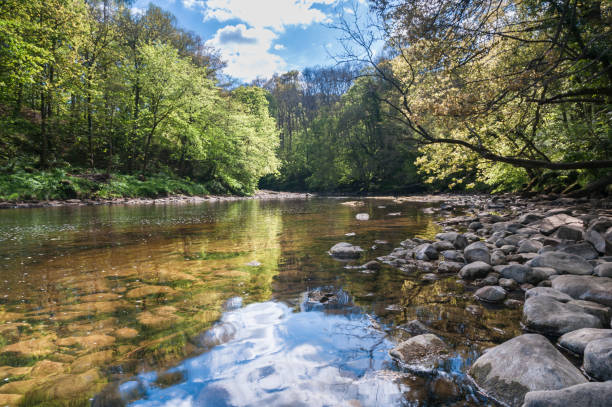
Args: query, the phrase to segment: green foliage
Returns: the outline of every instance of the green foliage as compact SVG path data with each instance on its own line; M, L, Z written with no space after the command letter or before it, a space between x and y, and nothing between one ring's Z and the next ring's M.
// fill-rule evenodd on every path
M22 171L6 175L0 175L0 200L11 201L37 200L86 199L101 199L146 197L153 198L179 194L194 196L208 194L208 190L204 185L194 182L165 175L155 175L142 180L137 176L117 174L112 174L108 181L96 181L83 176L70 175L65 170L55 169L55 170L30 173Z
M216 73L223 66L214 50L207 47L199 37L179 29L173 16L152 5L144 15L134 14L124 1L61 0L21 2L12 0L0 3L0 79L0 168L4 168L1 183L1 200L36 199L97 198L140 196L154 197L177 193L189 194L222 193L249 194L254 191L260 177L277 171L279 162L275 155L279 140L275 122L268 112L267 92L259 88L245 87L229 92L217 85ZM90 182L87 178L68 175L62 168L78 168L80 173L116 173L108 183ZM24 173L18 169L33 158L40 172L34 174ZM142 175L147 181L139 181L137 174Z

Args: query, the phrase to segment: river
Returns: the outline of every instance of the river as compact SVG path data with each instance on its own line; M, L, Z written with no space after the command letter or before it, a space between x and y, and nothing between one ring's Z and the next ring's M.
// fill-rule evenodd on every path
M349 199L314 198L270 201L257 200L157 206L148 205L42 208L0 211L0 349L0 403L34 406L53 399L62 405L130 406L386 406L493 405L476 391L464 373L484 349L520 334L518 310L481 306L454 276L430 282L385 265L375 273L353 267L386 254L408 237L432 238L440 230L435 221L441 214L422 210L435 204L368 198L360 208L341 204ZM433 375L409 373L390 358L388 351L408 335L397 327L415 318L424 323L451 346L452 353ZM333 259L326 251L341 240L366 248L361 261L345 262ZM354 215L368 212L371 220L359 221ZM323 294L335 301L319 302Z

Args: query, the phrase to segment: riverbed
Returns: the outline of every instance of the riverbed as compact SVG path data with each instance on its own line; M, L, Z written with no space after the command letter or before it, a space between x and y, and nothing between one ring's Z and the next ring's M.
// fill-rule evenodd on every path
M36 405L49 398L74 405L192 406L319 405L373 406L408 405L495 405L477 392L464 373L483 350L520 334L520 310L481 305L456 276L430 281L385 265L377 271L356 267L387 253L408 237L431 238L441 230L437 223L442 215L427 209L440 204L415 200L365 199L362 205L344 205L352 199L334 198L187 203L176 205L82 206L3 210L0 214L0 354L0 403ZM450 345L453 354L432 373L406 372L387 352L407 335L401 324L418 319ZM340 261L326 253L335 244L344 241L366 249L360 260ZM369 213L369 220L356 220L357 213Z

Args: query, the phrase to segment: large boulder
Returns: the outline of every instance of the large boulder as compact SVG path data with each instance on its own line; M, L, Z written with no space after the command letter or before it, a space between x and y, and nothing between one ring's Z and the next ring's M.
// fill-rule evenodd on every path
M561 336L558 340L558 344L562 347L571 351L577 354L582 355L586 346L592 341L604 338L612 338L612 329L583 328L578 330L567 333Z
M464 254L466 262L470 263L480 261L489 264L491 263L490 254L488 248L484 242L479 241L471 244L467 246L464 250Z
M583 368L588 375L602 381L612 380L612 337L598 339L588 343L584 350L584 361Z
M437 240L443 240L452 243L455 248L462 250L468 245L468 241L466 237L461 234L457 232L446 232L444 233L440 233L435 236Z
M602 328L602 323L599 318L586 312L580 306L560 302L551 297L545 296L535 296L526 300L523 309L523 322L527 329L550 336L559 336L572 331L583 328Z
M540 232L547 235L551 234L557 230L561 226L570 226L582 228L584 226L583 221L577 218L572 217L566 214L561 213L556 215L550 216L542 220L540 227Z
M425 243L418 246L414 248L415 256L416 260L434 260L438 259L439 254L435 247L431 244Z
M457 262L449 261L441 261L438 265L438 272L441 273L455 273L459 272L464 265L465 264Z
M523 265L517 264L511 264L501 269L501 276L505 278L512 279L516 281L520 284L527 283L536 284L546 277L540 273L534 273L534 271L531 267Z
M534 391L526 394L523 407L569 407L573 406L596 407L609 407L612 399L612 381L601 383L593 382L571 386L561 390L543 391Z
M533 267L549 267L555 269L560 274L591 275L594 267L583 258L576 255L560 252L553 251L544 253L536 257L529 262L529 265Z
M466 265L462 267L459 273L461 278L470 280L478 278L485 277L493 268L487 263L481 261L477 261Z
M563 275L555 278L552 282L552 288L565 293L576 299L591 301L599 303L608 306L612 306L612 278L604 277L568 275L567 275Z
M507 293L502 287L494 285L489 285L491 286L486 286L479 289L474 294L476 298L482 301L494 303L502 302L506 297Z
M518 253L537 253L540 249L544 248L542 243L535 240L528 240L528 239L521 242L518 247Z
M337 258L344 259L353 259L358 258L362 255L363 251L361 247L353 245L349 243L344 242L340 242L332 247L329 252L332 256Z
M584 237L584 229L581 227L565 225L561 225L557 230L554 235L557 239L575 241L582 240Z
M526 394L531 391L546 390L556 390L587 382L586 378L543 336L535 334L526 334L514 338L502 344L488 350L485 354L478 358L468 372L478 386L486 393L492 397L512 407L521 405Z
M576 255L583 258L583 259L590 260L596 259L598 257L598 253L589 242L583 242L579 243L568 245L558 250L559 251L565 253Z
M434 371L442 360L444 355L448 353L449 350L447 346L440 338L433 334L425 333L411 338L398 344L396 347L389 351L390 356L396 360L402 363L402 365L410 370L418 372L430 372Z
M591 228L589 228L586 232L585 236L585 240L592 245L596 249L598 253L602 254L606 254L606 248L607 244L605 239L603 235L599 232Z
M567 302L572 300L572 297L564 293L554 289L550 287L535 287L530 289L525 292L525 299L528 299L532 297L541 296L547 296L551 297L560 302Z

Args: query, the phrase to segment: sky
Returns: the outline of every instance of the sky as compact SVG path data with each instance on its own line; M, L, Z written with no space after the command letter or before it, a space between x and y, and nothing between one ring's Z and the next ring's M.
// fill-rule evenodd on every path
M350 18L356 10L359 15L367 12L367 0L136 0L133 5L133 12L143 12L150 3L170 12L176 16L179 27L192 31L200 35L207 44L220 50L222 58L228 63L224 73L243 81L249 82L257 78L270 78L273 74L313 66L334 64L333 56L340 53L339 33L330 27L343 15Z

